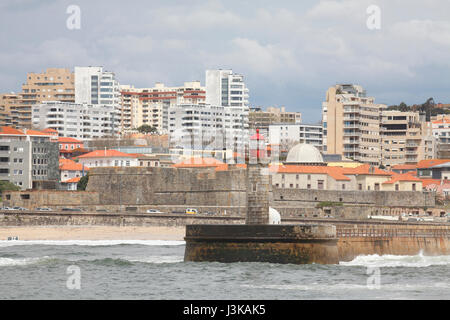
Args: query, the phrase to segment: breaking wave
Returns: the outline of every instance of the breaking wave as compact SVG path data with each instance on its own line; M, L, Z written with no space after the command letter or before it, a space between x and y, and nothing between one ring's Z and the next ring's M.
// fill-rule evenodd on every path
M24 258L13 259L13 258L0 257L0 267L15 266L23 266L41 263L46 262L53 260L54 259L47 256L43 256L45 257Z
M65 246L104 246L127 245L137 245L160 246L184 245L186 241L164 240L8 240L0 240L0 247L18 246L29 245L42 245Z
M410 256L406 255L380 255L382 256L376 254L372 255L362 255L357 257L353 260L348 262L340 262L339 265L348 266L382 267L427 267L437 265L450 265L450 255L426 256L422 254L424 253L420 253L417 255Z

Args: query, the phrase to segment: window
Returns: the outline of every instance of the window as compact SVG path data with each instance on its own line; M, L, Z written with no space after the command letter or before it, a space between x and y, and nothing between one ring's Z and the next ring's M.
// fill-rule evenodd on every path
M311 189L311 184L307 184L307 189Z
M416 191L416 185L414 182L412 185L412 191Z
M342 184L342 190L345 190L345 184Z
M362 184L358 184L358 190L362 190Z
M395 186L395 190L398 191L399 191L399 186L397 183Z
M319 180L317 181L318 185L318 189L320 190L324 189L324 180Z

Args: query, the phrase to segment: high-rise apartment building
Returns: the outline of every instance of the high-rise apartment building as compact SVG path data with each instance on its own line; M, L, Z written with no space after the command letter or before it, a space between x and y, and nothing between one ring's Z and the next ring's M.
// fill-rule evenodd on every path
M249 99L249 91L245 84L243 75L234 74L232 70L206 70L206 79L205 83L206 89L206 103L213 106L234 107L249 107L248 97Z
M168 108L174 106L183 104L196 105L205 103L205 88L201 86L199 81L185 82L183 86L175 87L167 87L162 83L156 83L155 87L151 88L135 88L131 86L125 85L120 86L121 94L121 132L125 133L135 129L143 125L149 125L155 127L159 133L167 133L168 129Z
M33 126L42 130L49 128L58 131L59 136L76 138L84 140L89 140L97 138L110 137L119 135L120 113L113 105L67 103L61 102L45 102L33 107Z
M75 81L75 103L79 104L106 105L113 106L119 110L120 96L119 84L113 72L103 70L103 67L74 67Z
M417 163L423 157L421 147L423 139L422 134L422 122L426 119L421 119L418 112L404 112L393 110L383 110L381 116L380 132L382 141L382 158L381 163L385 166L390 166L398 164L408 164Z
M215 106L204 104L198 104L196 105L179 105L169 108L169 128L170 142L172 147L202 150L212 149L217 150L233 150L243 155L248 141L249 132L248 117L248 107L233 107Z
M20 128L31 128L32 124L31 117L31 109L33 105L48 101L74 102L75 98L74 83L74 74L69 69L61 68L48 68L44 73L28 73L26 81L22 86L22 92L17 94L10 94L2 95L0 109L2 113L0 120L2 124L11 125Z
M382 110L386 109L386 105L380 104L374 104L374 97L367 97L365 91L361 86L349 84L340 84L328 89L326 95L326 100L322 105L322 119L324 130L324 152L330 154L341 154L346 158L374 165L380 165L381 153L380 119Z

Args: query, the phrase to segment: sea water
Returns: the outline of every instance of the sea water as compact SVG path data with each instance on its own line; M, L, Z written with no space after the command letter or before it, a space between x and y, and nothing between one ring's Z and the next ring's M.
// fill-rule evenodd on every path
M0 241L0 299L176 299L223 300L246 299L266 300L313 299L450 299L450 256L425 256L421 254L413 256L376 255L360 256L349 262L344 262L334 265L313 264L307 265L252 263L183 262L185 243L181 241L134 240L64 241L20 241Z

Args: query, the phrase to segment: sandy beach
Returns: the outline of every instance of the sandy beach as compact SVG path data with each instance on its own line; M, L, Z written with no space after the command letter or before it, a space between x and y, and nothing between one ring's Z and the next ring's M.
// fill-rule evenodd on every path
M0 240L6 240L10 237L17 237L21 240L179 240L184 240L185 230L185 226L174 227L152 226L141 227L131 226L36 226L16 227L18 226L4 227L0 227Z

